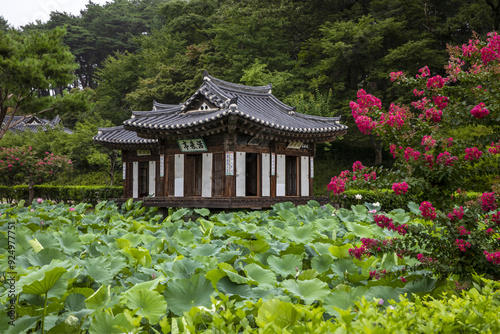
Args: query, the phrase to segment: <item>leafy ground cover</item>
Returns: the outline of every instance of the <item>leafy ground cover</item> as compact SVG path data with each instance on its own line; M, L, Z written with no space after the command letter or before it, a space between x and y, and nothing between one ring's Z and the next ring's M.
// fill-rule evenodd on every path
M395 248L396 240L408 238L416 228L433 223L416 214L415 205L410 204L410 211L399 209L384 214L377 203L352 206L351 210L322 206L313 201L297 207L289 203L281 203L266 211L214 213L206 209L173 209L165 219L153 208L140 207L142 203L129 201L120 207L112 202L102 202L93 208L83 203L73 206L45 201L34 201L31 206L0 206L0 265L15 273L15 297L10 296L9 274L5 273L0 286L0 332L5 333L185 333L191 332L230 333L389 333L468 332L494 333L500 331L500 313L499 282L473 273L467 281L458 275L438 276L423 243L409 244L404 252ZM8 309L13 304L18 315L14 326L9 325ZM8 242L8 231L15 225L15 247ZM493 267L499 264L489 261Z

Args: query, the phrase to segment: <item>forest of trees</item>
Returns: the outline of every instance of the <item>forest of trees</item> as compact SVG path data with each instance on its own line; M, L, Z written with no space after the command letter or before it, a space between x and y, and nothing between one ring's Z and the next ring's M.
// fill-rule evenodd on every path
M361 88L385 101L405 101L408 97L391 84L387 73L402 70L412 73L427 64L434 75L444 74L448 56L446 44L460 45L468 41L474 32L484 37L488 32L498 30L500 23L500 2L496 0L314 0L308 1L288 0L115 0L101 6L90 2L77 16L62 12L52 12L49 21L32 23L15 30L0 16L0 59L6 59L13 53L4 41L21 41L21 36L31 36L35 39L63 29L60 37L62 46L75 57L69 65L73 74L70 78L40 87L17 105L20 114L32 114L44 110L43 117L50 119L60 114L65 126L75 130L74 134L44 134L20 137L9 133L2 138L2 146L13 146L28 142L40 151L46 150L35 145L49 146L54 153L69 155L81 175L98 169L105 172L110 170L109 153L92 144L92 137L100 126L118 125L131 116L131 110L151 110L153 100L168 104L181 103L200 86L203 69L223 80L251 85L273 84L273 93L287 104L297 106L298 112L328 116L343 116L343 122L350 127L349 133L341 140L318 149L318 168L324 160L335 167L327 172L324 181L354 161L362 159L365 164L373 164L375 156L369 137L360 135L350 114L349 102L356 99L356 92ZM65 182L89 182L89 178L66 177ZM9 101L0 96L0 101L9 107ZM5 79L0 72L0 87Z

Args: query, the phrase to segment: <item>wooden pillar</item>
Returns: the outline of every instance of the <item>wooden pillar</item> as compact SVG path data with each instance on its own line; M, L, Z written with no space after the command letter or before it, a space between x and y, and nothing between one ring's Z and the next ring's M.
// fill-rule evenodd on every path
M183 197L184 195L184 154L176 154L175 156L174 163L175 167L173 168L175 169L174 174L174 196L177 197Z
M309 155L310 160L309 164L310 168L309 178L309 182L310 196L314 196L314 189L313 185L314 177L314 167L315 147L316 143L312 143L310 144Z
M156 196L157 191L156 190L156 161L149 161L149 166L148 175L149 179L148 186L148 194L154 196Z
M309 196L310 191L309 190L309 157L307 156L301 156L300 159L300 195L303 196Z
M261 176L262 174L261 181L261 195L262 197L266 197L271 196L271 155L267 153L263 153L262 156L262 162L261 167L262 165L261 171L262 169Z
M236 161L235 166L236 172L235 170L236 178L236 196L238 197L242 197L246 195L246 153L244 152L236 152L235 155Z
M212 197L212 176L213 158L213 154L211 153L204 153L202 157L202 197Z
M272 197L276 197L276 142L272 141L270 145L270 196Z
M286 156L282 154L277 154L276 157L276 195L277 197L286 195Z
M224 137L225 166L224 194L225 197L234 197L236 194L236 187L235 164L235 156L236 134L234 133L230 134L226 134Z
M132 161L132 197L134 198L138 198L139 196L139 163L138 161L134 161L133 163Z

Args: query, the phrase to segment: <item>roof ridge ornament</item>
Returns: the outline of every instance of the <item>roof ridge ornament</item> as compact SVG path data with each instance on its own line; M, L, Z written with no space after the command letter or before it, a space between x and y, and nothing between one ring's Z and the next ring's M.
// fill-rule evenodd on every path
M238 99L238 96L231 98L229 102L229 109L232 111L237 111L238 107L237 103Z
M203 80L206 81L211 81L210 77L209 76L208 71L204 70L203 73Z
M295 114L296 108L296 106L294 107L290 110L288 112L289 115L291 115Z

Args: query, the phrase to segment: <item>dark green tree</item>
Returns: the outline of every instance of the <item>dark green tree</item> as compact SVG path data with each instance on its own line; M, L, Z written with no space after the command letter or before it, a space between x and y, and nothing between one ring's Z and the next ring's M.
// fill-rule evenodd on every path
M62 27L45 33L39 32L21 33L17 31L0 32L0 124L4 124L0 132L0 139L13 124L14 116L20 114L32 114L50 110L51 106L42 110L38 108L38 96L40 91L54 89L58 92L60 87L64 87L74 79L73 72L77 67L74 58L62 41L65 31Z

